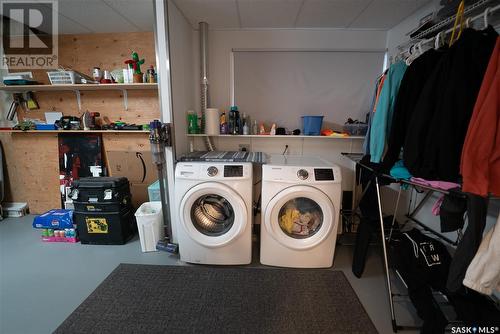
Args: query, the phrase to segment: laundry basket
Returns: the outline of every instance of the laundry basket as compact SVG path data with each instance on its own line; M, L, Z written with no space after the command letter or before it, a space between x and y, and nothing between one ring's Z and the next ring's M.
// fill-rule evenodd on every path
M146 252L157 251L156 247L157 241L164 239L164 230L162 218L162 207L160 201L148 202L142 204L137 210L135 214L136 218L140 241L142 252Z

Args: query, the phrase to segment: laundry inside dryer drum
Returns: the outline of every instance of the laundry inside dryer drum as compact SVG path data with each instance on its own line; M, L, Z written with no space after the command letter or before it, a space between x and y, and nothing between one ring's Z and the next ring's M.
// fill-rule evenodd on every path
M193 224L198 231L209 236L218 236L224 234L230 230L234 222L234 211L231 205L224 197L214 194L208 194L210 195L205 195L197 199L194 203L191 209L191 219Z
M281 208L278 215L279 224L283 232L287 235L296 239L302 239L310 237L318 232L321 227L323 220L323 213L320 206L314 201L308 198L302 197L297 197L286 202Z

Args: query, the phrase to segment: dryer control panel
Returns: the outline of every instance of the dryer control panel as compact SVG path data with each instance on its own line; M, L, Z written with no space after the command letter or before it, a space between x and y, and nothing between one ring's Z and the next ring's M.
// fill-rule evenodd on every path
M335 165L331 167L315 167L283 166L263 165L263 169L262 180L275 181L300 184L315 183L340 183L342 178L340 168Z

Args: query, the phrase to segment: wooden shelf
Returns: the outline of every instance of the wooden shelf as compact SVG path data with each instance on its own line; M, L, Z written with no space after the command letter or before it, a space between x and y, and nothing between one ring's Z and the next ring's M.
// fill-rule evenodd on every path
M316 139L338 139L343 140L354 139L358 140L365 139L365 136L349 136L345 137L335 136L316 136L294 135L214 135L208 137L216 137L239 138L251 138L272 139L279 138L283 139L284 138L291 139L295 138ZM188 137L207 137L207 134L187 134Z
M112 134L121 133L136 133L149 134L149 131L137 130L29 130L25 131L19 130L7 130L1 129L0 133L35 133L39 134L48 133L114 133Z
M153 90L158 89L158 83L134 83L132 84L72 84L50 85L0 85L0 91L14 92L39 91L87 91L110 90Z
M70 91L75 93L79 110L81 110L81 91L90 91L113 90L122 91L123 97L124 109L128 111L128 97L127 90L158 90L158 83L133 83L131 84L72 84L50 85L0 85L0 91L4 91L14 93L20 93L30 91L34 92L53 91Z

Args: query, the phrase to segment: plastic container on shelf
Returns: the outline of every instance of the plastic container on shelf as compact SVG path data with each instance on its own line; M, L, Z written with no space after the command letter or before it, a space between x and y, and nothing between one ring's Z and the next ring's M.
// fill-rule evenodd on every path
M149 201L152 202L157 201L161 201L160 188L159 180L156 180L156 181L149 185L148 188L148 193Z
M306 135L315 136L319 136L321 132L321 129L324 116L302 116L303 126L303 134Z
M142 252L146 252L157 251L156 247L157 241L164 239L164 230L162 216L162 209L161 202L157 201L153 202L149 202L143 203L135 213Z
M368 124L362 123L359 123L355 124L345 124L343 127L343 131L353 136L362 136L366 135L368 127Z
M56 128L54 124L42 124L36 123L35 125L35 129L38 130L56 130Z

